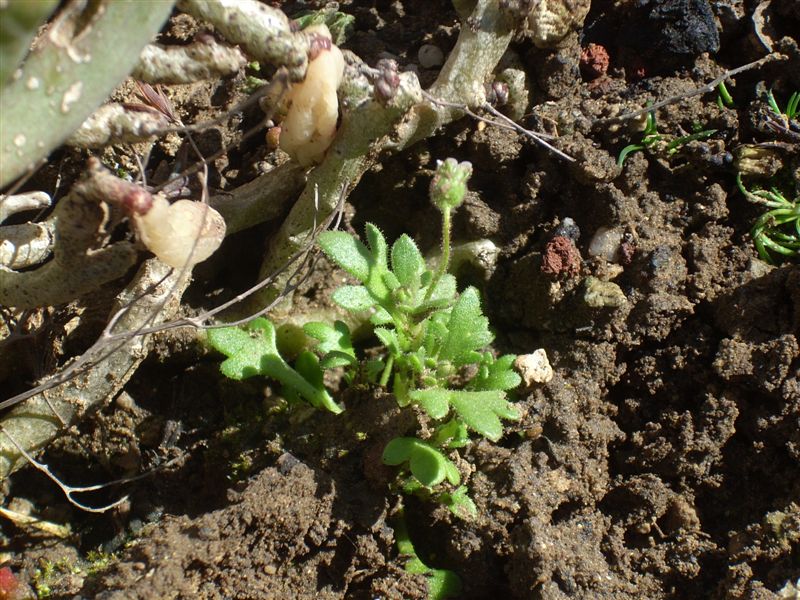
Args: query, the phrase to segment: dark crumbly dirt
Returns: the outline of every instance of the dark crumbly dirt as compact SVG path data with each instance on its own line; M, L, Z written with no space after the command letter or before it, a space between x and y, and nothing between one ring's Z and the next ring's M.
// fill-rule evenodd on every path
M465 450L460 464L480 514L474 522L459 521L445 509L414 500L404 501L411 535L424 561L462 576L464 598L771 599L800 579L800 272L798 265L769 266L758 259L747 233L759 212L736 191L731 153L738 144L771 140L758 126L756 89L773 88L782 99L800 86L796 31L800 22L790 0L772 2L783 20L776 34L790 59L736 77L736 108L718 108L713 94L695 96L658 111L659 131L670 136L690 132L694 123L718 130L710 139L687 144L671 155L657 149L631 153L622 168L615 163L620 148L641 138L629 125L592 123L701 86L724 71L760 56L751 32L751 5L733 0L630 3L595 0L584 30L555 50L538 50L522 39L513 46L534 81L535 106L525 123L560 130L559 147L578 160L572 165L529 145L516 134L462 120L370 173L351 196L356 231L368 220L378 223L390 238L408 231L427 249L436 250L437 218L425 195L434 159L450 156L474 162L471 194L455 219L457 241L491 238L502 250L496 269L475 280L482 286L501 351L524 353L545 347L557 374L551 382L517 394L523 420L508 426L500 445L478 440ZM38 477L22 472L10 484L9 493L49 507L49 518L76 523L71 543L48 546L15 533L13 564L26 576L63 557L84 571L49 581L55 597L137 598L426 598L425 577L404 572L393 529L399 499L387 488L392 473L379 463L385 441L416 426L414 414L396 409L392 398L361 389L342 391L343 416L282 412L264 383L218 381L217 359L172 336L129 386L126 396L49 452L48 461L69 476L90 480L118 477L173 458L172 466L130 486L131 500L113 516L89 517L71 512ZM419 44L433 42L447 50L455 38L455 15L413 2L346 7L358 16L352 48L369 62L385 50L414 63ZM602 43L611 59L606 76L579 75L580 47ZM601 227L617 231L622 244L610 260L589 255L590 241ZM550 268L548 243L566 234L580 254L565 268ZM117 554L109 567L94 574L73 555L98 546ZM642 20L661 37L645 52L624 34ZM330 275L315 277L305 291L310 302L329 293ZM674 12L685 6L715 24L692 26ZM232 174L252 172L247 149ZM785 144L785 159L797 166L798 147ZM661 7L651 19L645 11L650 4ZM603 302L586 303L589 290Z

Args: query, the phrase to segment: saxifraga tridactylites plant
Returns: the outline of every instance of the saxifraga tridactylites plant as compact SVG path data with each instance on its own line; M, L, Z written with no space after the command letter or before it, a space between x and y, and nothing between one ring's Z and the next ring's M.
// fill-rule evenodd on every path
M282 382L289 398L302 398L316 406L339 412L322 385L322 371L327 368L346 367L352 376L360 370L374 384L390 387L400 407L416 405L432 419L432 434L426 438L400 437L390 440L383 452L384 463L401 467L400 486L405 493L415 493L446 504L458 517L475 516L476 509L461 481L461 474L447 454L468 444L470 431L497 442L503 434L502 419L514 420L520 417L505 395L521 382L513 367L514 355L497 358L485 348L493 341L487 318L483 315L478 291L471 286L458 294L455 277L448 273L451 214L463 201L472 169L470 163L449 159L439 164L430 187L430 198L442 214L442 256L436 269L429 269L419 249L408 235L399 236L390 249L383 235L373 223L366 226L367 245L344 231L323 232L318 240L327 257L361 283L339 287L333 294L333 301L350 312L370 311L375 334L384 346L382 357L364 362L357 358L347 326L339 320L334 324L315 322L304 325L305 334L317 340L316 355L308 351L299 356L293 370L278 354L274 342L274 327L264 318L249 324L254 337L236 328L209 331L211 344L231 358L223 363L223 373L238 379L258 374L270 376ZM309 385L297 385L297 374ZM476 374L463 383L467 371Z

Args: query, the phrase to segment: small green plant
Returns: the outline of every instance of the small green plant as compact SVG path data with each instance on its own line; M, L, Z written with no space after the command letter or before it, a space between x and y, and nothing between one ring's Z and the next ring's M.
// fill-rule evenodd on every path
M800 113L800 92L796 91L792 94L787 102L786 109L782 111L774 97L773 93L771 90L767 92L767 101L770 108L784 123L787 127Z
M403 235L389 248L379 229L370 223L366 227L367 245L346 233L333 231L321 234L320 245L329 258L359 281L360 285L344 286L334 291L333 300L348 311L370 311L375 334L385 347L385 354L370 370L377 385L390 386L400 406L416 405L432 419L434 426L430 438L402 437L391 440L384 450L383 461L389 465L402 466L406 475L401 486L406 493L419 493L444 503L457 515L467 518L476 512L464 489L457 487L453 493L435 493L433 489L446 481L452 486L460 486L460 473L446 453L467 444L469 430L496 442L503 435L502 419L518 419L518 414L506 397L506 392L519 384L521 378L512 370L513 356L496 357L484 350L493 338L481 309L478 291L471 287L458 294L454 277L448 273L451 214L463 201L472 166L449 159L440 164L430 186L431 199L442 214L442 257L436 270L429 269L420 251L409 236ZM323 362L340 356L342 349L337 349L321 358ZM464 372L471 368L476 374L464 382ZM460 377L462 385L452 385Z
M344 367L347 381L360 377L371 383L390 388L401 408L416 404L431 420L426 438L400 437L391 440L382 452L385 464L401 467L400 489L443 503L458 517L473 518L478 511L461 482L460 472L448 454L469 442L469 430L496 442L504 434L502 421L520 418L505 393L519 385L520 377L513 369L514 356L508 355L497 358L486 349L493 339L487 318L483 315L478 291L471 287L458 294L456 280L449 272L451 214L463 201L472 165L450 159L440 163L430 186L430 197L442 214L442 257L435 269L429 268L414 241L404 233L389 247L381 231L373 224L366 224L366 244L342 231L323 232L318 242L327 256L360 283L336 288L332 299L344 309L357 313L369 312L375 335L383 345L383 355L368 361L359 361L351 341L350 332L344 322L305 324L304 333L317 341L314 354L306 350L299 355L293 369L277 352L274 326L263 317L250 323L246 329L230 328L210 330L209 342L229 358L221 364L224 375L237 379L263 374L282 382L285 396L338 414L341 410L323 386L323 369Z
M333 400L323 384L323 371L316 356L307 350L303 352L297 357L294 369L282 358L277 348L275 326L266 318L258 318L248 323L245 328L231 327L212 329L208 332L208 340L213 347L230 358L221 363L221 372L231 379L240 380L259 375L273 378L283 384L283 395L289 401L305 401L317 408L323 408L338 415L342 410Z
M734 101L732 95L730 94L724 81L721 81L716 88L718 92L716 101L719 108L722 109L725 107L732 108L734 105Z
M766 190L762 189L751 191L746 189L742 181L742 176L740 172L737 176L737 185L742 194L750 201L768 208L756 221L750 232L759 255L764 261L772 264L776 263L774 255L790 259L800 257L800 195L791 201L776 187Z
M640 142L635 144L631 144L624 147L620 153L617 160L617 165L621 167L630 153L650 148L657 149L669 156L675 154L681 146L693 141L706 139L716 133L717 129L702 129L700 125L695 125L693 133L675 138L667 141L667 136L659 133L655 113L656 112L652 111L647 114L646 126L642 132L642 138Z

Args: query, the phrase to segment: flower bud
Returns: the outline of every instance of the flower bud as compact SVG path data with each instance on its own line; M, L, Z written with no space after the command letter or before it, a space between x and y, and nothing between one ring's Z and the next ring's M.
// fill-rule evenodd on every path
M467 190L467 182L472 173L472 166L470 162L466 161L459 163L455 158L449 158L444 161L438 161L436 172L431 182L429 192L432 202L442 211L454 209L461 205Z

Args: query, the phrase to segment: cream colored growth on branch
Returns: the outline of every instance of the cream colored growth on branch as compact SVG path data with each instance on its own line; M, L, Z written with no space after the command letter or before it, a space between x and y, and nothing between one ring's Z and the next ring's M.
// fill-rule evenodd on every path
M301 82L294 84L288 93L289 111L281 126L280 147L303 166L308 166L320 162L335 136L338 117L338 103L337 90L342 80L345 64L341 51L331 43L329 49L323 48L309 63L305 79ZM306 32L331 41L331 35L326 26L321 25L307 28Z
M144 214L134 214L132 218L142 243L163 262L172 267L181 268L204 261L215 252L220 245L225 236L225 221L218 212L204 203L187 200L180 200L171 205L163 196L153 196L152 207Z

